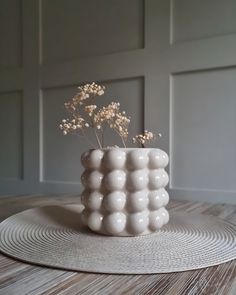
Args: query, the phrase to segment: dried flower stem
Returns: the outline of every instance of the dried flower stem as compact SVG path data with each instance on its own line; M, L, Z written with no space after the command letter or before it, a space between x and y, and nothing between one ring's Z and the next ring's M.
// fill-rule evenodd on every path
M124 140L122 136L121 138L122 142L125 148L126 148L126 145Z
M100 149L104 148L103 147L100 141L99 137L95 128L93 128L97 143L98 143Z
M86 140L84 141L87 141L90 146L94 148L96 148L96 146L89 140L85 134L83 128L82 131L83 135L80 136L82 137Z
M122 137L116 129L113 130L118 134L121 139L123 145L126 149L127 146L126 146L124 138Z
M95 143L93 143L89 140L85 134L83 129L81 129L82 134L77 133L76 131L72 132L71 133L71 134L76 135L76 136L84 139L89 145L90 146L95 149L96 149L96 146L93 144Z
M104 148L104 135L106 127L106 124L102 129L102 134L101 138L102 136L101 143Z

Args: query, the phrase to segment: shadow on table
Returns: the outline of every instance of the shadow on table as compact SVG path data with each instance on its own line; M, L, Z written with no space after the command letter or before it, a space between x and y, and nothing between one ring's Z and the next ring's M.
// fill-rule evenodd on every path
M42 207L38 208L38 212L39 214L44 216L46 219L51 221L57 225L77 231L86 233L91 232L83 225L81 217L83 208L84 208L83 205L66 205L68 206L52 205L54 206L50 206Z

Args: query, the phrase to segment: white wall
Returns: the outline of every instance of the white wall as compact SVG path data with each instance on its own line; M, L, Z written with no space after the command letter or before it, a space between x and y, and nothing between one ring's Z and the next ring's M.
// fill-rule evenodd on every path
M215 202L236 202L236 108L236 1L232 0L94 0L0 0L0 130L1 134L0 151L0 193L53 192L80 191L79 177L82 169L79 162L80 154L87 146L77 138L62 136L58 128L59 120L65 116L62 103L75 92L77 85L90 81L99 81L108 87L108 95L103 99L106 103L109 96L119 99L124 107L133 119L132 134L137 133L146 128L163 134L163 138L158 145L170 154L170 192L172 198L203 200Z

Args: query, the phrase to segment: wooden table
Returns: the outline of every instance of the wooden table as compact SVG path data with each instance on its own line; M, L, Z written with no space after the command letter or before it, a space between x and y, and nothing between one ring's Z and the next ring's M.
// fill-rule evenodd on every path
M53 269L31 265L17 261L0 254L0 295L31 295L44 294L57 295L66 294L70 295L79 294L103 294L136 294L178 295L189 294L213 294L215 295L236 294L236 260L217 266L194 271L189 271L180 273L145 275L113 275L81 273ZM79 202L79 195L35 195L0 196L0 221L13 214L29 208L55 204L70 204ZM168 206L170 210L182 210L202 213L204 214L217 216L230 221L236 224L236 206L221 204L216 205L204 203L181 201L172 201Z

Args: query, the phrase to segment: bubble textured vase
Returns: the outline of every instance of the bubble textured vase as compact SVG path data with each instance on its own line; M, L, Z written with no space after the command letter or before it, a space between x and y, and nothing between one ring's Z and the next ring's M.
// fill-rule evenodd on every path
M132 236L148 234L157 231L169 221L169 215L165 207L168 203L169 197L165 188L169 180L168 175L164 169L168 164L168 155L163 151L159 149L137 148L109 148L105 149L96 149L85 152L81 158L81 162L85 170L81 177L82 184L85 188L81 197L82 203L85 207L82 213L82 220L91 230L102 234L116 236Z

